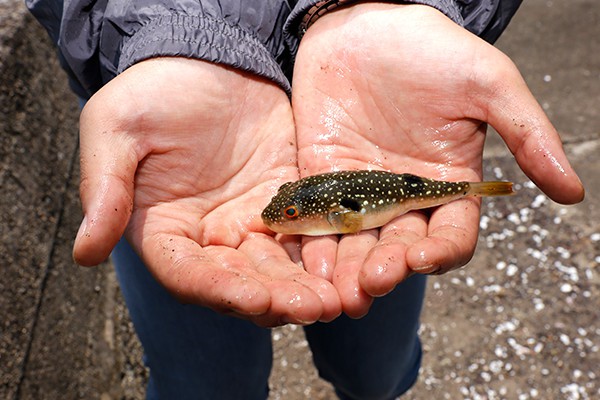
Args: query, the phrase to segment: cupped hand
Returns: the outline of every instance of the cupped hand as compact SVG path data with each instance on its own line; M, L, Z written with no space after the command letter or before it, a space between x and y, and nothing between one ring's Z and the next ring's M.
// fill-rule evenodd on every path
M85 216L74 245L74 259L82 265L96 265L107 257L123 233L156 279L181 301L205 306L251 320L263 326L331 320L342 311L336 290L326 279L308 274L298 264L298 242L280 243L271 236L262 223L259 213L282 183L297 179L295 130L289 100L283 91L267 81L211 63L180 58L159 58L136 64L110 82L91 98L82 112L80 129L81 143L81 197Z
M364 3L327 13L308 30L301 43L295 65L292 100L298 140L298 163L302 176L334 170L355 169L381 169L450 181L479 181L482 176L482 155L487 123L493 125L513 153L522 170L550 197L559 203L575 203L583 199L583 186L567 160L557 133L530 92L514 64L501 52L454 23L435 9L426 6ZM304 238L302 256L308 272L333 282L339 292L345 313L358 317L367 312L373 296L385 295L412 273L442 273L466 264L473 254L477 240L480 202L472 197L452 202L428 212L410 212L377 229L340 237Z

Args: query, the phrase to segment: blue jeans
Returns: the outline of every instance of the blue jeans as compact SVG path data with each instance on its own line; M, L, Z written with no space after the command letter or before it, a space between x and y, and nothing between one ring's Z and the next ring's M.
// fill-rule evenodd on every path
M113 252L112 257L120 284L133 322L144 349L146 363L150 370L147 399L266 399L268 395L268 379L272 363L271 332L246 321L224 316L203 307L180 304L161 286L156 282L126 241L122 239ZM343 315L329 323L318 323L305 327L306 336L312 350L315 364L321 376L332 383L340 399L392 399L407 391L417 378L421 357L421 348L417 333L426 280L423 275L416 275L400 285L391 293L384 297L376 299L369 313L363 319L353 320Z

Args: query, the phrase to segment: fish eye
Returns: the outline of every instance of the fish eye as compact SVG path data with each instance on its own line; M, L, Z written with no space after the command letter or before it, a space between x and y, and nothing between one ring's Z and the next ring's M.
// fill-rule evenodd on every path
M299 214L298 208L294 205L290 205L283 210L283 213L287 218L292 219L296 218Z

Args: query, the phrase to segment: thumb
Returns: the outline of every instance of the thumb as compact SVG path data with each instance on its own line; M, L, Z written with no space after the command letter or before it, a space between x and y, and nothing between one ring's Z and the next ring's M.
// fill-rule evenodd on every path
M487 120L499 133L513 154L524 173L545 193L554 201L564 204L572 204L582 201L584 197L584 188L579 178L569 162L564 152L561 140L558 133L533 95L514 64L505 56L505 63L499 63L502 67L489 69L496 70L497 74L493 78L495 82L488 89L487 104L483 106L487 111Z
M81 170L80 193L84 217L74 242L73 257L79 265L90 266L97 265L106 259L124 232L132 212L134 193L134 177L138 162L133 141L127 134L106 128L108 119L102 118L101 105L91 99L83 110L80 120L80 158Z

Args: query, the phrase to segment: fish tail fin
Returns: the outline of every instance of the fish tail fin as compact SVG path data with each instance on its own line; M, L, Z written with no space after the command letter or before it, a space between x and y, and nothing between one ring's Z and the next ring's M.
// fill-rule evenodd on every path
M489 181L487 182L470 182L469 184L470 188L467 195L476 196L497 196L512 195L515 193L513 189L513 182L497 181Z

